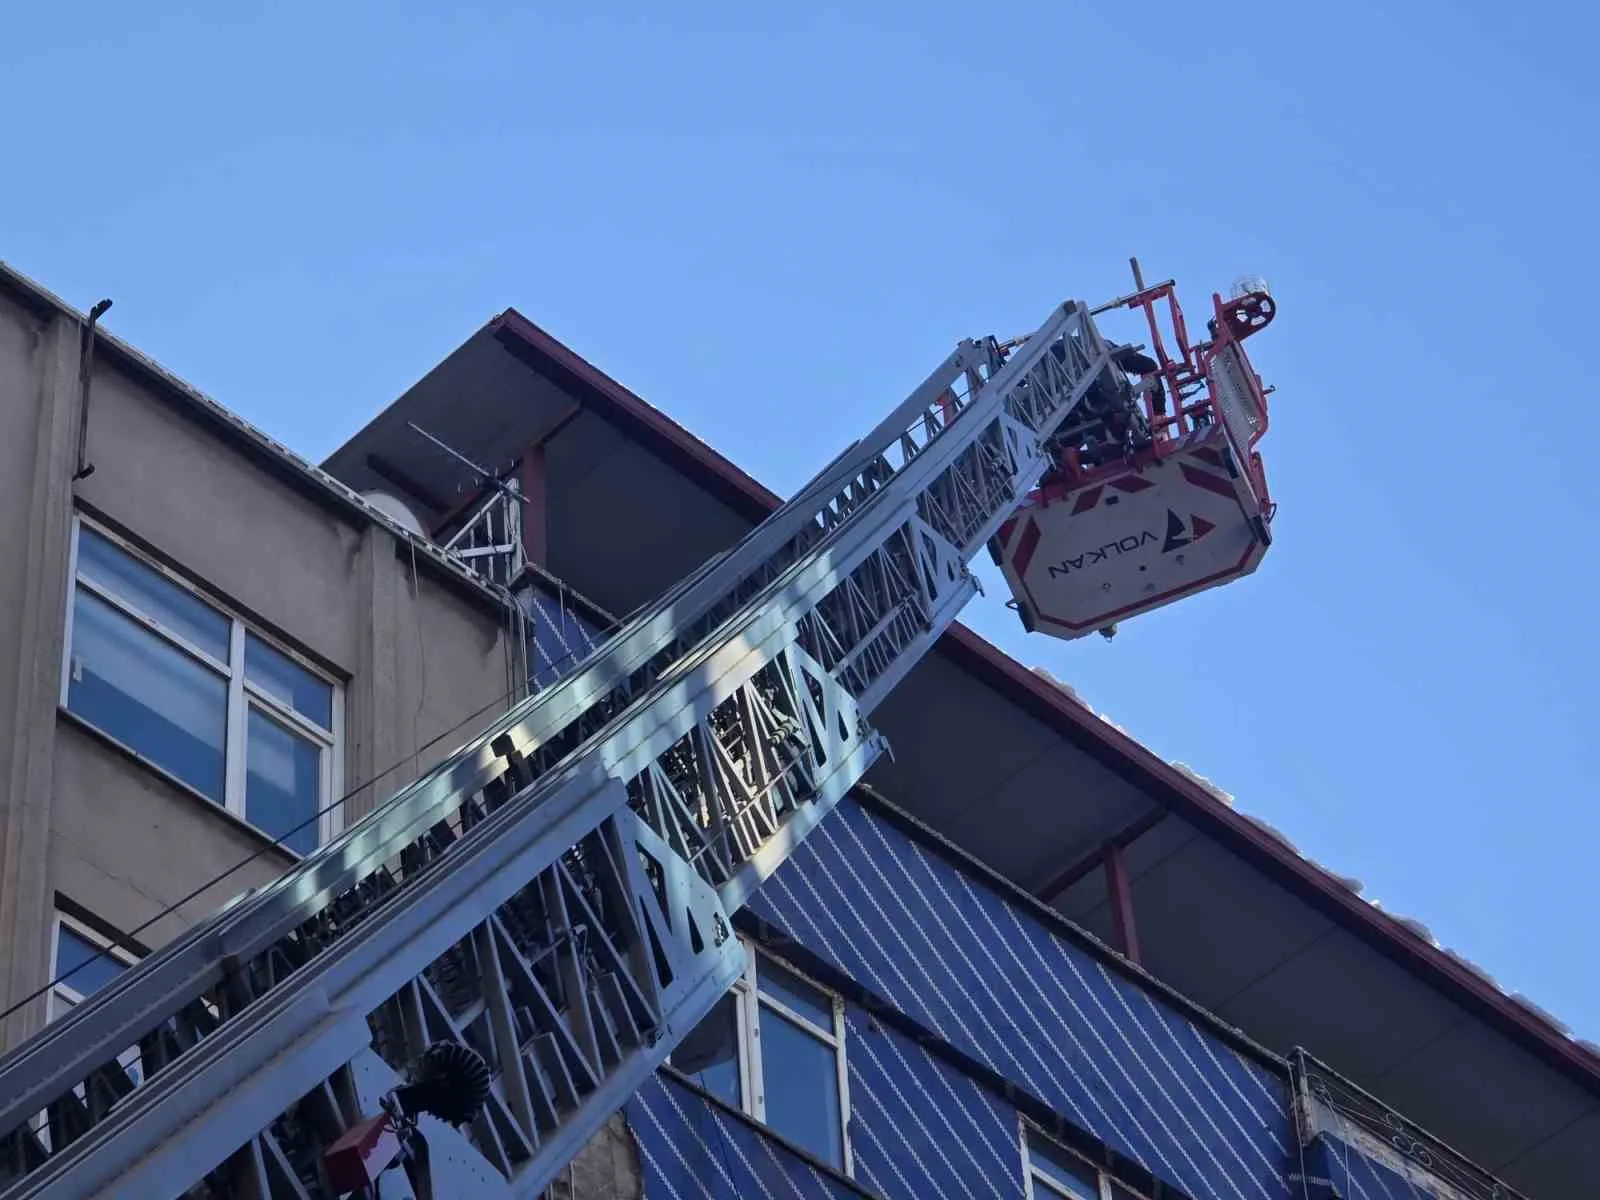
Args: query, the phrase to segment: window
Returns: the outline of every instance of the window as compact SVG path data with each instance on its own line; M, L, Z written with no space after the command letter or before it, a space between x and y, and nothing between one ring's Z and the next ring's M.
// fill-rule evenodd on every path
M1100 1170L1086 1159L1025 1124L1023 1128L1022 1144L1026 1189L1028 1200L1143 1200L1142 1196Z
M728 1104L741 1109L838 1171L849 1171L847 1075L844 1054L844 1021L841 1001L772 958L751 951L746 974L699 1025L674 1050L670 1062Z
M692 1077L705 1089L732 1107L749 1111L748 1056L742 1051L746 1042L744 996L746 989L742 982L719 1000L713 1009L672 1051L670 1061L679 1070Z
M76 521L72 558L74 581L68 616L62 704L70 712L192 790L221 805L297 853L308 853L338 829L338 811L316 815L332 801L340 775L341 689L164 570L82 519Z
M53 982L48 1000L47 1020L55 1021L109 983L137 960L119 947L112 947L107 939L93 932L86 926L64 915L56 913L50 977Z
M47 1022L56 1021L112 981L136 961L135 957L73 918L58 912L54 915L50 967L51 986L47 998ZM50 1149L54 1133L47 1109L34 1114L29 1123L46 1150ZM116 1057L135 1084L141 1081L140 1050L136 1045ZM81 1101L86 1097L85 1087L80 1083L73 1090Z

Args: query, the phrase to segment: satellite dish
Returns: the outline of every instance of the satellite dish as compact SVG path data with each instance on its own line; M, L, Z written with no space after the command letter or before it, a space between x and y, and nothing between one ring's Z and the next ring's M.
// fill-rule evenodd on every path
M379 490L362 493L362 498L369 504L383 513L396 523L417 536L427 538L427 531L412 509L403 501L389 493Z

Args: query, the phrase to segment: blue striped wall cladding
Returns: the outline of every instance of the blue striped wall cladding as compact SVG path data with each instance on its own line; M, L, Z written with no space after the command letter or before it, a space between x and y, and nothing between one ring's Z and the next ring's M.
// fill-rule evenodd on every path
M1050 930L1042 920L853 801L846 802L806 840L751 901L751 910L938 1038L1195 1200L1286 1197L1290 1132L1287 1080L1255 1062L1139 984L1107 967L1099 956Z
M529 620L528 636L530 645L529 672L535 687L546 688L576 668L604 639L598 630L564 603L561 598L531 587L520 592L521 602Z
M1018 1113L983 1085L853 1005L847 1005L846 1038L854 1180L870 1194L889 1200L1023 1200L1024 1190ZM858 1195L781 1144L732 1116L664 1072L637 1094L627 1114L641 1148L646 1199L732 1196L821 1197ZM1343 1190L1336 1194L1344 1200L1433 1200L1411 1190L1397 1177L1360 1159L1329 1165L1316 1157L1321 1144L1308 1151L1309 1188L1294 1188L1295 1200L1332 1200L1335 1194L1319 1181L1332 1177Z
M846 1052L851 1113L849 1126L854 1178L878 1195L896 1200L1020 1200L1024 1195L1019 1120L1015 1110L973 1079L852 1006L847 1009Z
M664 1072L647 1083L626 1106L626 1118L638 1142L646 1200L859 1200L859 1193L820 1170L746 1122L732 1116Z
M1387 1164L1369 1157L1343 1140L1323 1134L1313 1140L1304 1153L1304 1172L1307 1182L1306 1194L1310 1200L1436 1200L1437 1192L1416 1186L1401 1172Z
M862 806L847 800L752 902L751 909L955 1048L1193 1197L1302 1194L1298 1182L1291 1186L1285 1082L1042 924ZM1023 1193L1016 1113L984 1087L851 1007L847 1035L855 1177L867 1188L889 1198L1021 1197ZM854 1193L669 1078L650 1083L630 1106L630 1117L647 1155L648 1196L846 1196ZM534 646L530 673L541 688L573 670L603 639L600 631L556 596L531 588L522 593ZM1362 1200L1426 1200L1404 1176L1340 1141L1318 1138L1306 1151L1305 1175L1330 1179L1339 1196Z
M867 1191L886 1200L1022 1200L1024 1193L1019 1121L1015 1110L968 1076L852 1006L847 1009L846 1049L851 1113L849 1136L853 1158L852 1177ZM763 1183L776 1196L793 1198L795 1191L785 1181L793 1178L803 1196L856 1195L779 1143L730 1116L665 1072L637 1095L627 1117L641 1147L647 1198L724 1196L732 1183L736 1196L760 1196Z

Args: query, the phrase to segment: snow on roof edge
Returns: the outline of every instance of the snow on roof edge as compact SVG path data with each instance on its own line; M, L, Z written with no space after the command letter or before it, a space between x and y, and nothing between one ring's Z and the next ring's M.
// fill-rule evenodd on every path
M1478 964L1458 951L1443 947L1427 925L1416 918L1386 910L1376 897L1364 897L1368 904L1411 935L1444 954L1554 1031L1592 1053L1600 1055L1600 1045L1575 1036L1565 1023L1521 993L1509 990ZM1363 881L1341 874L1304 854L1287 836L1266 821L1239 808L1233 795L1186 764L1169 759L1169 765L1218 800L1239 813L1314 869L1351 893L1363 897ZM1032 671L1100 721L1132 738L1131 734L1088 704L1075 687L1060 680L1043 667L1034 666Z

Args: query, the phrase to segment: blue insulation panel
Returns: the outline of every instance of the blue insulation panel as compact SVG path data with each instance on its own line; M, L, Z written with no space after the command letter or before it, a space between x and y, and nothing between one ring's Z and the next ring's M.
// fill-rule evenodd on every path
M1409 1181L1404 1174L1389 1165L1366 1156L1359 1150L1340 1139L1322 1133L1305 1150L1305 1173L1309 1182L1308 1194L1315 1200L1337 1197L1341 1200L1435 1200L1435 1193L1423 1190Z
M526 588L519 596L529 620L528 642L530 675L536 688L546 688L576 668L603 639L591 623L581 618L561 600L535 588Z
M812 834L754 898L750 909L963 1054L982 1064L1069 1121L1197 1200L1285 1196L1290 1131L1286 1080L1235 1051L1221 1039L1014 904L856 803L846 802Z
M959 1052L1196 1200L1299 1196L1303 1173L1311 1195L1366 1200L1427 1200L1404 1175L1335 1138L1320 1137L1294 1162L1286 1081L1139 985L879 815L846 800L751 901L750 909ZM866 1191L892 1200L1010 1200L1025 1195L1017 1112L987 1087L851 1005L845 1018L854 1177ZM639 1091L627 1110L642 1152L647 1197L855 1197L861 1194L664 1074ZM603 640L598 630L553 596L531 588L521 594L529 618L534 686L545 687L572 670Z
M846 1053L851 1111L849 1134L853 1157L853 1177L874 1193L897 1200L1020 1200L1024 1196L1019 1124L1015 1110L965 1074L933 1057L906 1038L853 1008L847 1010Z
M764 1197L782 1197L788 1200L858 1200L859 1192L806 1162L803 1158L749 1124L730 1115L669 1076L660 1073L636 1093L626 1108L626 1117L639 1145L646 1200L746 1200Z
M888 1200L1021 1200L1026 1194L1018 1112L984 1085L851 1004L846 1011L846 1048L851 1118L852 1178L866 1194ZM640 1145L646 1200L740 1197L858 1197L862 1195L751 1124L732 1116L664 1072L637 1093L626 1114ZM1308 1147L1287 1190L1298 1200L1435 1200L1391 1168L1364 1157L1343 1142L1323 1136ZM1229 1191L1225 1178L1214 1179L1213 1194L1246 1195Z
M846 1049L851 1114L849 1136L853 1159L851 1177L869 1193L890 1200L1023 1200L1024 1191L1019 1119L1014 1109L969 1077L853 1007L847 1010ZM627 1115L641 1146L647 1197L724 1196L731 1180L738 1196L795 1196L783 1178L795 1179L803 1196L857 1195L780 1144L734 1119L664 1072L638 1094ZM763 1172L776 1166L787 1173L776 1186Z

